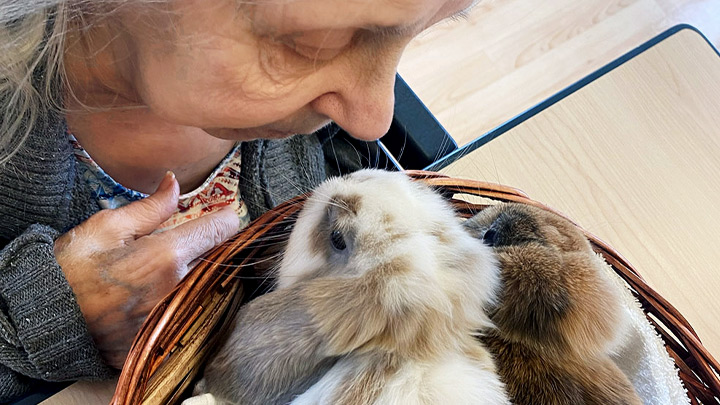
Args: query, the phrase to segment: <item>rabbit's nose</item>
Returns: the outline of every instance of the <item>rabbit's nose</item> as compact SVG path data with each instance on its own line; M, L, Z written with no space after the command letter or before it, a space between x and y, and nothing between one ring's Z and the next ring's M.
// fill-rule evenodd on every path
M494 246L497 244L498 238L498 234L496 230L492 228L488 228L483 235L482 239L485 244L489 246Z

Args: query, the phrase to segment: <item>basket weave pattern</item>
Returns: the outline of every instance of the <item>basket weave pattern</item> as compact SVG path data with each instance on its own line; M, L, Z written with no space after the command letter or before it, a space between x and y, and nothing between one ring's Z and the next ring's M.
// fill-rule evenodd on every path
M199 371L205 359L242 303L260 289L267 274L263 267L253 264L266 262L278 245L267 241L279 241L287 236L289 229L305 198L300 196L281 205L261 216L228 242L210 252L167 297L154 308L136 337L121 374L112 403L116 405L177 403ZM614 249L591 234L583 230L596 252L600 253L616 272L628 285L641 304L647 318L663 339L667 350L674 361L692 404L720 404L720 365L704 347L688 321L668 302L648 285L633 267ZM513 188L484 182L452 178L435 172L407 171L409 175L433 187L449 199L460 216L468 218L489 205L474 204L455 198L461 195L477 196L497 201L523 203L539 207L562 215Z

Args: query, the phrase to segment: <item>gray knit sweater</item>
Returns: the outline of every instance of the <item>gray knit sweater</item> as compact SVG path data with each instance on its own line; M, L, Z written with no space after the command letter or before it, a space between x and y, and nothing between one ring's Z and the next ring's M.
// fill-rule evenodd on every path
M81 222L99 210L85 181L79 176L78 165L65 134L65 123L62 117L50 114L35 128L19 152L8 162L0 167L0 277L0 403L28 392L35 380L60 381L83 379L104 379L114 373L102 360L88 330L73 293L53 255L53 243L58 236ZM317 136L297 136L286 140L249 142L242 145L242 175L241 192L253 218L279 203L313 187L325 177L324 160Z

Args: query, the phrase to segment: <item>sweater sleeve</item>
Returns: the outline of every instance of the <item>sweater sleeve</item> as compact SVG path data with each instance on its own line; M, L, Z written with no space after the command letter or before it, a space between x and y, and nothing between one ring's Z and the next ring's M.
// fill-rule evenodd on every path
M33 225L0 251L0 364L0 403L23 393L29 388L31 379L51 381L63 381L81 379L97 380L112 377L112 371L103 361L90 335L84 318L76 301L74 294L54 256L54 240L59 233L48 226Z

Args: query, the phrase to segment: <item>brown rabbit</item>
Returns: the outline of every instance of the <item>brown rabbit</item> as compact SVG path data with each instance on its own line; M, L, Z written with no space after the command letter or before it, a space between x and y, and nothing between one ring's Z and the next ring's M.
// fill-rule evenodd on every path
M497 266L490 248L468 234L451 208L439 195L403 174L369 169L326 181L315 190L298 217L277 274L277 289L250 302L242 308L231 335L207 365L200 391L211 392L218 400L232 403L253 404L505 404L509 403L489 354L473 333L490 325L484 308L493 300L499 280Z
M607 277L584 235L565 218L535 207L518 204L499 204L483 211L467 221L465 226L478 238L493 247L500 264L502 285L497 306L489 312L496 329L490 329L481 339L494 355L499 373L513 404L543 405L548 404L576 405L581 404L642 404L628 379L608 356L624 336L627 323L619 292Z

